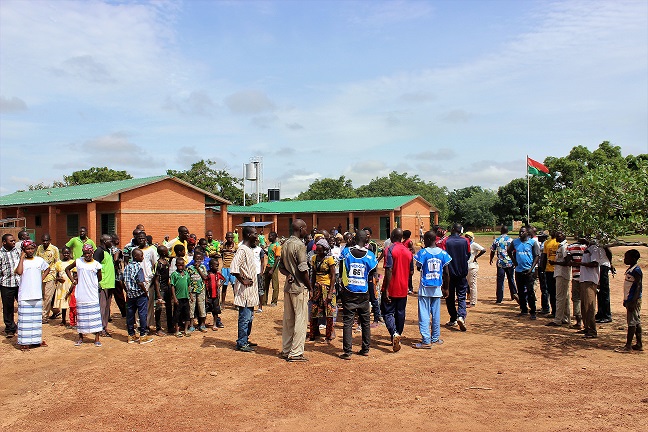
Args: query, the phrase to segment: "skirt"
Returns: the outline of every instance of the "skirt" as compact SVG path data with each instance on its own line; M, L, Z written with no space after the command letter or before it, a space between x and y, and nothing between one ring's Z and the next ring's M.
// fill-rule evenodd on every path
M58 283L54 299L53 307L57 309L69 309L69 302L66 298L67 293L71 285L68 281L64 283Z
M19 301L18 308L18 345L40 345L42 341L42 306L43 302L41 298L36 300L27 300Z
M77 308L77 332L80 334L88 334L101 332L103 329L99 303L93 304L85 304L77 303L76 310Z

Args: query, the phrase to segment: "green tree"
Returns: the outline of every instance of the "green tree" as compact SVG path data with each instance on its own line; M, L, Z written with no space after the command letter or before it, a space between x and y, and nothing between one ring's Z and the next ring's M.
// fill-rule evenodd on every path
M48 185L43 182L27 186L29 190L38 190L94 183L101 183L105 182L129 179L133 178L130 174L125 171L118 171L104 167L93 167L86 170L73 171L69 176L63 176L63 181L54 181L52 185Z
M242 193L243 179L232 176L226 169L215 169L216 162L211 160L207 159L192 164L190 169L185 171L167 170L167 175L173 176L190 183L195 186L210 192L228 200L237 205L243 205Z
M73 172L70 176L64 176L64 184L67 186L80 185L94 183L99 183L129 179L134 178L125 171L118 171L104 167L93 167L86 170L81 170Z
M545 196L546 204L538 213L551 229L560 228L571 234L591 236L609 242L630 232L641 233L648 233L648 205L646 201L648 194L648 161L643 157L634 158L632 167L622 166L614 170L605 164L588 171L575 180L572 187L550 192Z
M342 175L338 179L328 178L318 179L311 183L306 191L300 193L296 198L298 200L316 200L329 199L352 198L356 197L357 195L351 180Z
M358 197L390 196L413 195L419 195L429 202L439 210L439 220L444 222L448 220L448 211L447 188L438 186L432 182L427 182L423 180L417 175L410 176L406 173L399 173L392 171L388 176L375 178L369 184L358 187L356 190Z
M497 194L492 191L483 189L479 186L471 186L450 192L448 196L449 221L462 223L465 227L478 228L495 225L495 216L492 211L493 206L497 202L498 198Z
M491 209L495 217L496 224L510 224L514 220L527 222L527 178L518 178L512 180L507 184L498 188L497 195L497 199ZM530 201L530 220L536 220L536 210L542 206L542 198L547 191L546 182L547 177L532 177L529 179Z

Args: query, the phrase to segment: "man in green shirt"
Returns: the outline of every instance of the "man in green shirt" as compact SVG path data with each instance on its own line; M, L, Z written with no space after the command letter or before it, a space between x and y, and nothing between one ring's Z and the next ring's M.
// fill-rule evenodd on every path
M267 252L268 257L266 266L264 272L264 294L262 300L263 306L267 305L268 299L268 294L270 283L272 283L273 291L271 303L271 306L276 306L278 301L279 289L279 272L276 271L279 264L281 252L281 244L277 238L278 236L276 232L271 232L268 237L270 244L268 245Z
M96 251L96 244L87 236L88 232L86 227L80 227L79 236L71 238L65 245L71 249L73 256L74 261L82 256L82 249L85 244L90 244Z
M220 242L216 240L213 239L213 231L209 229L206 233L205 237L207 241L206 253L210 259L219 255Z
M93 256L94 260L100 262L102 266L102 278L99 283L101 289L99 295L100 310L102 321L103 331L101 337L111 337L110 333L106 330L110 316L110 307L115 286L115 268L112 254L110 252L112 245L112 237L107 234L103 234L100 239L100 245L95 251Z

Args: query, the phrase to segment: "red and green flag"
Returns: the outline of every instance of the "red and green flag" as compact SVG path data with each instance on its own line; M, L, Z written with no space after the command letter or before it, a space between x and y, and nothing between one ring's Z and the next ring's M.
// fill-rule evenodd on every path
M548 168L543 164L532 159L527 156L527 164L528 174L536 176L550 176Z

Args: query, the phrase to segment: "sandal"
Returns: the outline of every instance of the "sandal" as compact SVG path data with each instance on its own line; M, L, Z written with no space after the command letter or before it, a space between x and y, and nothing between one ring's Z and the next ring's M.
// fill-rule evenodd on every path
M78 347L82 345L83 344L83 340L82 339L78 339L80 340L75 341L74 346L77 346Z
M97 342L94 342L94 346L99 347L103 346L101 345L103 344L99 341L95 341Z
M31 349L31 346L29 345L20 345L20 350L23 351L27 351Z
M212 327L212 331L217 331L217 329L218 329L216 325L215 325L213 326Z
M43 340L40 344L40 347L48 347L48 344L44 341Z
M181 338L183 337L183 333L179 331L175 333L175 335L177 338Z

